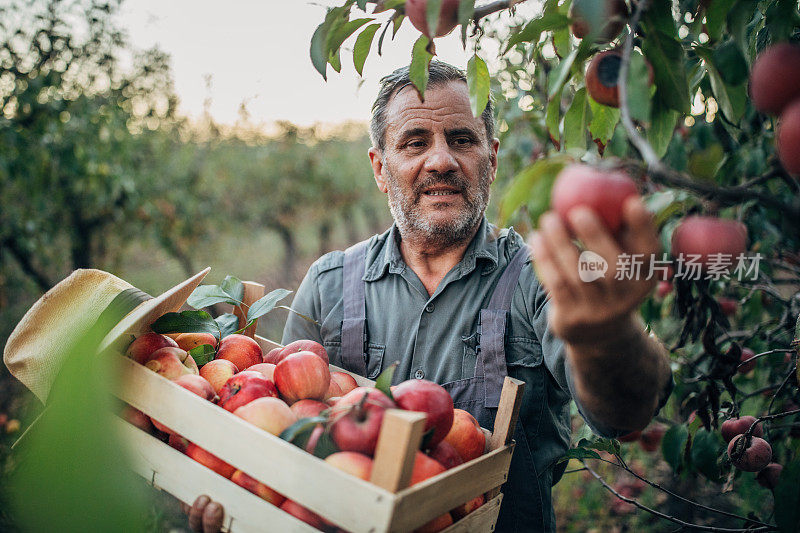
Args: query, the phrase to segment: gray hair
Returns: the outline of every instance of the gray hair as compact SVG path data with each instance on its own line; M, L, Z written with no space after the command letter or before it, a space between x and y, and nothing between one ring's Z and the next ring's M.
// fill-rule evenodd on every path
M410 84L409 67L405 66L398 69L381 79L381 87L377 97L372 107L372 115L370 123L370 136L374 147L384 150L385 145L385 134L387 126L386 119L386 110L393 95L403 87ZM452 81L459 81L468 82L464 71L454 66L440 61L435 60L430 63L429 72L428 88ZM495 124L493 110L493 104L491 95L481 116L486 130L487 138L490 143L494 137Z

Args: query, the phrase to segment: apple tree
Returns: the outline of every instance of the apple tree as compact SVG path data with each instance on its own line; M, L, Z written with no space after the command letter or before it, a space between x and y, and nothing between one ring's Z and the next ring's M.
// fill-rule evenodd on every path
M633 525L718 531L795 531L800 525L800 419L797 360L800 340L800 64L800 17L796 0L545 0L541 3L507 0L477 3L470 0L346 0L329 9L310 41L310 60L323 77L351 64L360 76L367 56L380 53L403 23L420 31L409 53L412 83L424 95L428 65L436 53L436 38L456 29L469 57L466 69L474 115L481 113L491 92L495 98L501 143L500 166L492 214L497 222L530 229L550 206L552 184L565 165L578 160L597 167L621 169L635 181L658 225L665 255L654 259L664 266L656 292L640 309L649 327L669 347L676 386L667 406L647 430L618 439L599 439L584 428L577 431L568 475L582 475L614 495L611 513ZM699 268L692 277L683 254L699 257ZM587 489L578 486L572 497L582 497ZM725 269L716 260L729 259Z

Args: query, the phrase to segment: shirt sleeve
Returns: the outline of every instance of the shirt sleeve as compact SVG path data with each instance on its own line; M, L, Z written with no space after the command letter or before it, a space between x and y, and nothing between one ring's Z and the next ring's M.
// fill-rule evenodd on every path
M547 318L550 300L548 295L541 284L537 280L535 290L532 323L534 331L541 343L545 363L556 381L563 390L568 392L575 403L579 412L594 433L600 436L610 438L616 438L630 432L611 427L602 423L579 401L573 380L572 370L566 355L565 343L551 332ZM672 376L662 392L659 403L654 415L664 406L674 386Z
M297 312L289 311L282 338L282 344L287 344L296 340L304 339L313 340L322 344L322 340L319 323L321 311L321 305L319 285L319 271L315 262L309 269L298 289L291 305L291 309ZM298 314L304 315L315 322L311 321Z

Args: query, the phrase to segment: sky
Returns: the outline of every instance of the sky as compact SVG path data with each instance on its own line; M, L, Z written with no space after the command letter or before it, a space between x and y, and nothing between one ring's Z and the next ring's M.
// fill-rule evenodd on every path
M335 123L349 120L368 121L371 101L377 93L380 77L409 62L411 47L420 34L405 20L393 42L386 36L382 57L376 55L377 35L360 79L352 64L352 52L343 52L341 75L328 68L328 82L324 81L309 60L309 45L312 34L325 15L325 7L342 2L327 0L312 2L305 0L228 0L222 3L192 0L127 0L122 7L120 24L127 30L131 43L138 48L158 47L171 55L175 87L180 99L180 113L197 118L202 112L205 100L211 98L210 112L216 121L232 125L237 119L241 103L245 102L252 122L258 124L284 119L300 125L319 123ZM450 35L436 40L437 54L440 59L465 68L470 52L463 51L458 29ZM210 91L205 81L211 76ZM345 47L352 47L352 39L345 43Z

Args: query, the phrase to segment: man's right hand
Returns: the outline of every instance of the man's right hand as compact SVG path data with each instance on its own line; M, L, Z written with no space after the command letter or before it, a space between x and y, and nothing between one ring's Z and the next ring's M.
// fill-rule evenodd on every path
M224 518L224 509L219 503L212 501L207 495L201 495L196 499L191 507L183 503L181 505L184 513L188 515L189 526L193 531L205 533L217 533L221 531Z

